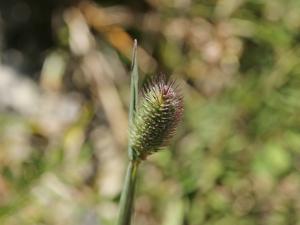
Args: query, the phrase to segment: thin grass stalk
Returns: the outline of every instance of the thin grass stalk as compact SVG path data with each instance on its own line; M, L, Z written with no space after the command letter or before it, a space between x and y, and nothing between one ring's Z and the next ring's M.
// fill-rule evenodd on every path
M139 161L137 160L130 160L128 166L125 180L124 185L121 196L118 222L117 225L130 225L131 223L132 212L134 199L135 186L136 182L138 165L139 165Z
M134 199L135 185L137 177L137 172L138 166L140 161L138 160L129 144L128 145L128 150L129 162L125 178L125 180L121 196L119 207L119 214L118 218L117 225L130 225L132 215ZM138 77L137 54L137 42L138 41L134 40L133 53L132 59L131 86L130 85L131 92L129 110L129 130L133 122L137 106L138 96Z

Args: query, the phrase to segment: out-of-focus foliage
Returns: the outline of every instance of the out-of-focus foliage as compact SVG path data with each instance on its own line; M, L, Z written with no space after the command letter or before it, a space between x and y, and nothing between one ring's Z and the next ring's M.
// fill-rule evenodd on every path
M135 224L152 225L233 225L300 225L300 15L300 0L237 0L193 1L189 0L101 1L44 1L16 0L0 2L0 56L0 223L4 225L47 225L77 225L115 224L126 158L130 57L133 37L139 40L139 68L143 76L163 71L181 80L185 104L184 118L177 136L170 149L153 156L141 166L136 203Z

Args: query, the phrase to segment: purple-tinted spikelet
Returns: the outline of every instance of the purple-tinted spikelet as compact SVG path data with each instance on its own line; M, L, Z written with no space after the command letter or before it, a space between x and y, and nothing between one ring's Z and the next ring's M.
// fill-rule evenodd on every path
M134 118L134 120L130 130L130 144L137 157L144 159L149 155L167 145L170 139L175 134L176 127L181 118L183 111L183 101L182 97L178 92L175 81L169 81L162 75L156 78L155 78L146 84L142 91L142 95L141 100Z

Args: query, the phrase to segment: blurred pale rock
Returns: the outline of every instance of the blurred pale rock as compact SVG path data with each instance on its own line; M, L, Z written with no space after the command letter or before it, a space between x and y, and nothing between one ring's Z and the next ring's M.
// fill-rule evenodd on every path
M40 94L37 87L33 82L28 79L22 77L9 67L1 66L0 64L0 109L1 111L9 109L13 109L25 115L31 115L36 113L38 109L39 98Z
M63 131L66 127L78 118L80 111L80 98L71 94L65 95L55 94L51 92L43 92L32 80L23 77L11 69L0 65L0 111L4 112L13 111L25 117L39 128L43 132L50 135L57 135Z

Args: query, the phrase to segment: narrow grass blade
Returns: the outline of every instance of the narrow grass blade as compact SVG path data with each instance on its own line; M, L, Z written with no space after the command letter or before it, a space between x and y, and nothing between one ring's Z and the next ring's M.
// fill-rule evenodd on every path
M138 80L139 76L138 72L137 53L137 41L135 38L134 42L132 58L131 75L131 86L130 88L131 92L129 110L129 128L130 128L134 118L137 106L138 98ZM133 160L134 158L134 153L130 146L128 148L128 152L130 160Z
M124 184L121 196L119 207L120 207L119 211L119 215L117 225L130 225L132 214L133 205L134 199L134 195L137 172L139 162L136 158L133 150L128 143L129 164L127 170ZM131 84L130 88L131 92L129 110L129 130L132 126L131 125L133 121L135 114L137 106L138 96L138 75L137 52L137 40L134 40L131 73Z

